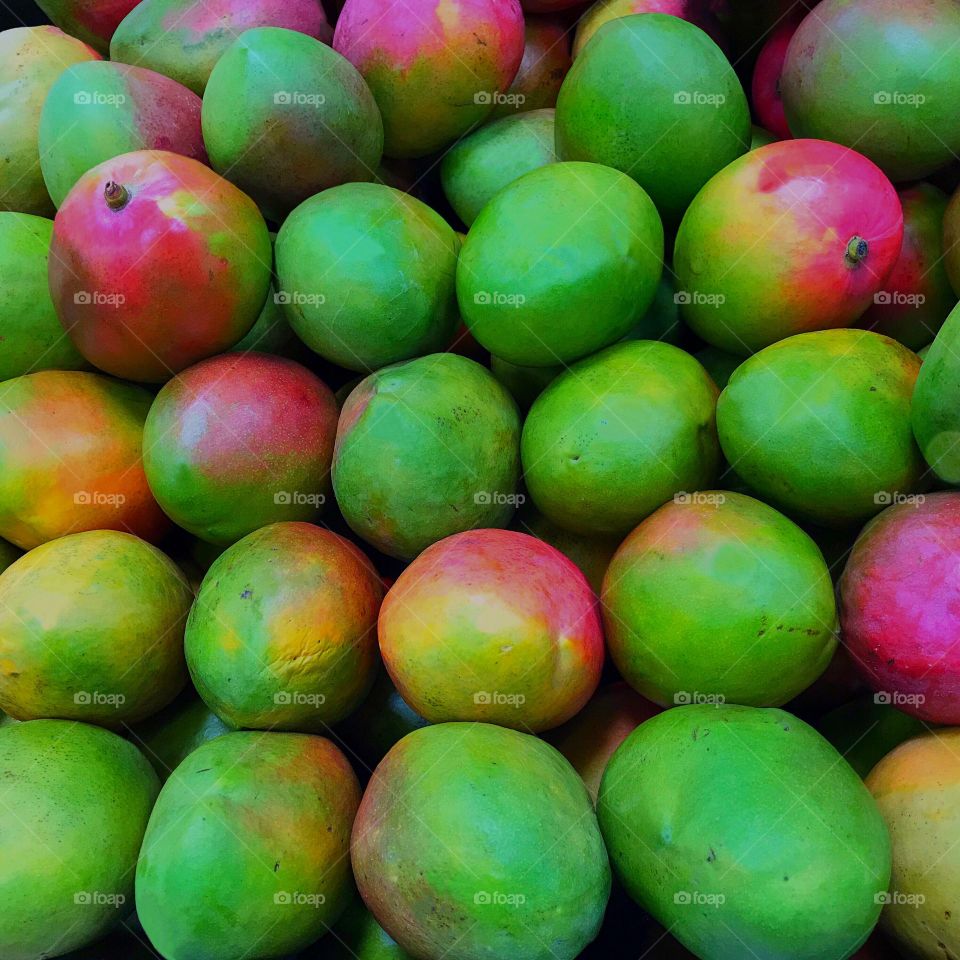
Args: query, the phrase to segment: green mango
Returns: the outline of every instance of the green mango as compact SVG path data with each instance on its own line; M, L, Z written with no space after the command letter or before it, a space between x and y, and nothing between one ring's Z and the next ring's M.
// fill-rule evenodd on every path
M891 860L890 837L876 804L858 776L827 741L801 720L781 710L741 706L694 705L668 710L641 724L620 746L605 770L598 798L598 818L617 874L631 896L702 960L741 960L745 957L833 960L849 956L866 939L877 920L890 877Z
M231 732L206 742L187 756L165 783L148 824L136 872L136 912L150 940L166 960L257 960L291 953L310 945L334 923L350 900L352 889L348 851L351 826L360 800L360 787L346 758L331 741L311 734Z
M413 960L410 954L403 950L384 930L358 897L346 911L338 924L316 951L317 960L383 960ZM308 954L300 960L312 960L312 954Z
M101 728L63 720L36 720L0 726L0 770L4 779L0 809L0 955L6 960L33 960L60 955L93 943L121 922L133 904L134 869L148 818L160 785L154 772L134 745Z

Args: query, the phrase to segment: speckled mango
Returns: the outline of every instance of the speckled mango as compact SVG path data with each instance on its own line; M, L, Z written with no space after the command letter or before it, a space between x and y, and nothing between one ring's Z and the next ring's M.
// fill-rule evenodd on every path
M319 732L348 715L369 691L377 667L376 624L383 592L382 582L367 557L352 543L332 532L308 523L286 522L261 527L228 549L214 562L203 581L190 614L185 637L186 659L196 688L209 707L226 722L235 727Z
M0 708L20 720L54 717L117 727L138 721L156 712L176 696L187 679L182 647L184 625L193 595L182 573L164 553L144 541L122 531L94 530L67 536L36 547L0 575Z
M338 19L333 41L333 48L354 64L369 84L383 117L385 135L384 152L391 157L421 157L445 147L489 115L516 76L524 51L524 21L518 0L347 0Z
M0 384L0 535L25 550L55 538L84 530L111 529L127 531L149 540L158 540L169 525L148 487L142 463L143 424L152 399L145 390L92 373L65 371L45 371L11 379Z
M0 381L45 369L73 370L87 367L87 362L78 352L62 328L50 297L48 286L48 257L53 228L52 220L26 214L0 212L0 274L4 277L0 289L0 314L3 318L3 337L0 341Z
M255 28L270 26L293 30L327 41L332 35L320 0L206 0L201 4L183 0L141 0L116 29L110 45L110 59L149 68L170 77L202 96L212 70L227 48L243 33Z
M138 916L150 940L166 960L232 960L243 955L253 958L279 957L303 949L326 932L349 902L352 890L348 852L351 826L360 800L360 787L348 761L331 741L311 734L244 732L227 733L204 744L187 756L165 783L150 818L136 870L136 904Z
M60 321L81 353L97 367L118 377L161 383L191 364L227 349L247 333L261 311L270 283L272 254L267 226L252 200L197 160L164 151L144 150L121 155L96 166L81 177L57 212L51 249L49 287Z
M702 960L739 960L750 955L808 960L829 960L849 956L867 937L876 922L890 875L890 840L876 804L857 775L816 731L785 711L752 707L697 705L669 709L640 725L613 754L600 786L598 818L615 870L631 896Z
M551 163L523 175L496 194L472 224L460 255L457 272L457 295L462 316L477 342L500 358L523 366L551 366L572 362L624 337L652 303L662 271L663 229L655 207L646 193L624 174L597 163Z
M134 903L134 869L150 811L160 787L155 773L133 744L102 728L61 720L39 720L0 727L0 770L4 771L3 803L0 807L0 895L5 906L0 917L0 952L6 960L30 960L59 956L98 940L122 921Z
M195 93L162 74L120 63L92 61L74 65L61 73L44 102L39 129L40 164L46 186L55 205L60 206L70 190L83 174L100 163L126 153L144 149L162 149L207 163L200 122L201 100Z
M803 520L836 527L864 522L897 497L914 493L923 486L924 463L910 428L910 402L921 363L914 353L895 341L869 331L841 329L802 334L780 341L749 358L735 370L717 405L717 422L721 445L732 469L767 502Z
M268 218L280 223L293 208L322 190L352 181L373 181L383 150L382 120L372 94L354 65L322 42L297 31L265 26L245 32L224 53L212 71L204 93L202 113L203 134L212 166L253 198Z
M532 736L489 724L444 723L417 730L400 741L379 765L364 796L353 831L351 854L359 891L379 923L404 950L424 960L438 960L454 951L459 960L573 960L597 934L610 891L609 864L585 787L573 769L553 747Z
M38 134L42 107L51 88L61 72L72 64L101 58L92 48L55 27L46 25L11 29L0 32L0 161L0 210L47 216L53 216L54 207L44 182L39 160Z
M571 45L567 26L561 17L542 16L527 14L524 18L524 51L520 66L509 88L489 116L489 120L516 115L523 112L555 107L557 96L563 80L571 65Z
M354 531L387 555L411 559L431 544L457 532L480 527L506 527L517 504L520 423L516 405L505 389L481 365L455 354L435 354L386 367L366 378L347 396L338 425L332 472L334 491L344 518Z
M150 487L165 512L181 527L209 542L227 545L269 523L286 520L311 520L320 515L329 492L329 473L337 420L336 402L330 389L304 366L283 358L253 352L223 354L191 367L165 385L152 404L144 428L144 464Z

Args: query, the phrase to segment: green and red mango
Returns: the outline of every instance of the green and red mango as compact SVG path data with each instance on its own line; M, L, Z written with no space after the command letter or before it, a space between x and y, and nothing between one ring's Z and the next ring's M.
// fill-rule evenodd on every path
M166 75L202 95L214 66L234 40L246 31L261 27L276 27L294 30L325 41L329 40L331 32L320 0L203 0L202 4L183 0L141 0L116 30L110 45L110 60L142 66Z
M890 839L875 802L859 778L826 740L796 717L779 709L698 705L667 710L640 725L621 745L608 765L599 789L598 818L616 873L634 899L702 960L738 960L744 956L788 957L792 960L832 960L850 955L865 940L875 924L890 875Z
M352 181L373 181L384 149L382 123L374 97L355 67L323 42L297 31L272 27L249 30L228 47L212 71L203 96L202 124L211 165L255 200L266 217L279 223L294 208L322 190Z
M338 425L332 472L336 500L348 525L365 540L387 555L409 559L442 538L468 529L507 526L517 504L520 422L516 405L505 389L481 365L453 353L435 354L383 368L360 382L345 400Z
M369 84L383 117L385 135L384 152L389 157L421 157L445 147L489 116L516 76L524 54L524 21L518 0L347 0L340 14L333 39L333 48L353 63Z
M771 132L774 139L788 139L792 137L785 115L781 92L781 78L789 43L799 24L796 16L788 16L770 33L759 52L752 75L751 96L754 112L760 126Z
M612 658L623 676L640 694L663 706L690 703L734 703L758 706L782 706L814 682L829 664L837 645L837 617L832 580L821 552L807 534L777 511L752 497L730 492L703 492L676 497L642 522L624 541L610 563L601 593L606 637Z
M199 590L187 624L185 639L186 660L195 686L207 705L230 726L258 729L319 732L348 715L368 693L378 664L376 626L384 587L375 569L359 548L336 534L308 523L288 522L267 525L241 539L214 561Z
M311 734L230 732L207 742L186 757L164 785L149 820L136 872L136 903L138 916L149 938L166 960L233 960L254 948L260 957L280 957L308 946L334 924L352 895L348 852L351 826L360 800L360 789L350 764L332 741Z
M58 956L97 941L122 921L133 904L134 870L150 811L160 787L154 771L133 744L102 728L61 720L39 720L0 727L0 767L4 772L3 802L0 806L0 892L4 905L0 918L0 954L7 960L29 960Z
M459 324L455 292L455 276L460 243L453 229L433 210L418 199L381 184L351 183L329 189L300 205L281 226L276 248L279 299L294 331L312 350L341 367L366 373L392 363L445 349Z
M0 210L52 217L55 209L44 182L40 164L38 135L42 108L49 91L63 70L76 63L100 59L100 55L88 45L55 27L45 26L15 28L0 32Z
M0 276L4 277L0 290L0 314L3 318L3 337L0 341L0 381L46 369L72 370L86 368L87 362L77 351L61 326L49 293L48 282L48 257L53 228L52 220L27 214L0 212Z
M960 619L952 593L960 559L960 493L946 492L908 498L888 508L865 527L856 541L840 582L840 615L845 644L871 687L897 708L932 724L960 724L960 652L955 645Z
M105 61L87 61L70 67L61 73L44 102L39 131L40 163L46 185L54 204L59 207L80 177L94 166L123 154L139 150L166 150L206 163L207 159L200 123L201 100L195 93L164 75L137 67Z
M863 523L897 497L910 495L922 488L925 465L911 431L911 397L921 364L914 353L895 341L869 331L842 329L805 333L775 343L746 360L735 370L716 407L720 443L732 469L764 500L795 517L821 525L838 527Z
M781 90L788 123L795 136L827 139L859 150L896 181L921 178L950 163L960 151L960 72L956 71L955 50L960 41L960 7L952 0L824 0L806 15L790 42L782 75Z
M887 282L900 254L903 232L903 215L897 192L883 173L870 161L850 149L818 140L784 140L750 151L713 177L688 208L677 234L674 258L683 318L702 339L726 351L747 355L786 337L823 328L852 326Z
M554 132L554 109L539 109L504 117L491 122L465 137L444 154L441 164L441 178L445 194L459 217L469 229L484 207L498 192L524 174L555 161Z
M570 41L567 27L561 18L547 16L529 15L525 17L525 40L523 57L519 68L509 88L489 116L489 121L523 112L554 107L563 80L571 65Z
M488 724L445 723L414 731L397 744L378 767L361 803L353 831L351 854L359 892L379 923L404 950L424 960L439 960L454 953L459 960L572 960L597 935L610 892L610 867L585 786L556 749L527 734Z
M690 355L669 344L643 340L620 343L579 362L555 379L535 401L524 424L521 447L527 488L536 508L557 525L584 535L623 536L676 493L710 488L715 479L720 457L715 418L717 390L704 369Z
M426 548L398 578L387 594L379 618L379 641L384 663L400 694L416 712L432 723L451 721L484 721L536 733L560 725L579 711L590 698L600 680L605 649L595 593L580 570L558 550L531 536L514 531L483 529L458 533Z
M19 559L0 576L0 708L20 720L54 717L116 727L137 722L158 711L178 694L187 679L182 647L184 624L194 596L181 572L165 554L137 537L117 530L90 530L42 544Z
M650 195L666 224L675 225L699 189L716 173L748 150L751 132L749 108L739 80L722 51L700 28L676 16L651 13L621 17L606 23L575 60L558 96L556 121L557 153L561 160L593 161L626 172Z
M62 324L82 354L96 366L116 376L139 381L162 382L189 365L231 347L247 333L261 311L270 283L272 256L267 226L252 200L197 160L164 151L146 150L121 155L96 166L81 177L57 212L51 246L50 291Z
M37 0L37 5L50 19L54 24L66 33L92 46L101 54L106 55L109 51L110 40L118 25L141 0Z
M269 523L287 520L314 520L322 511L330 488L329 473L337 422L336 402L330 389L304 366L283 358L251 352L223 354L191 367L162 387L151 407L144 429L144 463L150 487L165 512L180 526L204 540L226 545Z
M148 487L142 461L143 425L152 399L144 389L87 372L46 371L11 379L0 384L0 535L25 550L66 534L99 529L122 530L155 542L170 526Z
M461 312L476 341L496 356L521 366L551 366L579 359L625 336L652 303L662 269L663 233L658 213L646 192L624 174L597 163L549 163L522 176L496 194L473 223L463 247L457 268L457 294Z

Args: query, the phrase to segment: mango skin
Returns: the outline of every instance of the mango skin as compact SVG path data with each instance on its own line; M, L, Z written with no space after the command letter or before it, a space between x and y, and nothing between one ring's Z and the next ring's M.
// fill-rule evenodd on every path
M662 272L663 228L651 198L626 175L597 163L552 163L525 174L495 195L472 224L460 255L457 272L457 295L461 313L474 338L494 355L513 363L526 366L553 366L582 358L625 336L652 304Z
M524 14L524 52L519 68L505 95L489 115L488 122L525 112L554 107L563 80L571 64L570 41L567 24L559 17Z
M387 595L379 616L378 635L384 663L399 692L416 712L431 722L481 720L534 733L557 726L579 712L598 685L605 656L596 596L577 567L555 548L526 534L502 530L473 530L454 535L427 548L401 573Z
M851 954L867 937L876 922L890 875L890 839L877 806L857 775L816 731L785 711L742 706L691 705L668 710L641 724L614 753L601 782L597 813L615 871L631 896L702 960L741 960L743 954L804 960L833 960Z
M41 170L52 200L59 207L77 180L94 166L119 155L142 149L163 149L207 163L200 123L201 100L196 94L162 74L129 65L104 61L91 61L78 64L61 73L45 100L40 118L39 143Z
M43 179L39 158L38 134L42 107L51 87L64 69L75 63L100 59L100 55L88 45L53 26L18 27L0 32L0 166L0 210L19 212L41 216L53 216L54 208Z
M697 697L757 706L781 706L808 687L824 672L836 649L838 624L832 579L821 552L807 534L776 510L751 497L726 491L697 494L690 502L679 497L661 507L636 528L618 549L607 571L601 594L605 631L612 658L625 679L645 697L663 706L695 702Z
M45 369L73 370L88 367L87 362L76 349L60 324L48 290L48 257L54 222L45 218L20 213L0 212L0 267L4 280L0 293L0 313L3 317L3 339L0 343L0 381Z
M256 28L269 26L293 30L327 41L332 35L320 0L207 0L201 5L184 5L183 0L141 0L116 29L110 43L110 59L151 69L170 77L202 96L212 70L227 48L244 32Z
M717 172L748 150L751 133L750 116L746 96L727 58L705 32L685 20L668 14L652 13L619 17L603 25L574 61L557 98L556 133L559 159L589 161L610 166L629 174L651 197L666 224L676 225L698 190ZM723 99L718 101L696 99L698 95Z
M788 336L823 328L853 326L885 286L900 254L903 235L903 210L893 185L875 165L853 150L819 140L784 140L751 151L715 175L689 205L676 235L674 261L683 317L696 334L715 347L746 356ZM848 256L848 246L855 237L866 241L867 255L855 262ZM771 232L770 223L777 223L776 237Z
M266 524L286 520L313 520L321 514L329 489L329 472L337 420L336 403L330 389L304 366L283 358L253 352L223 354L193 366L165 385L153 402L144 427L144 464L150 487L167 514L179 525L208 542L227 545Z
M364 379L347 397L339 419L332 471L333 485L339 507L352 530L389 556L411 559L432 543L466 529L507 526L514 511L519 470L520 421L516 405L503 387L481 365L455 354L435 354L386 367Z
M732 468L762 499L791 515L826 526L836 527L866 522L896 495L909 495L921 487L925 466L910 429L910 402L920 363L916 355L895 341L868 331L841 329L800 334L769 346L744 362L734 372L717 405L717 422L721 445Z
M445 147L488 116L517 73L524 51L524 21L518 0L347 0L338 18L332 47L354 64L369 84L384 120L384 153L391 158L422 157Z
M383 151L382 121L371 91L352 64L320 41L293 30L265 27L248 31L235 40L214 66L203 96L203 135L213 167L252 197L268 218L280 223L292 209L321 191L350 181L373 180ZM316 98L304 103L295 99L303 96Z
M489 724L445 723L414 731L397 744L375 771L358 812L350 847L359 892L379 923L412 956L437 959L452 951L462 960L572 960L597 934L610 892L609 864L586 790L576 773L555 749L535 737Z
M414 960L411 956L398 945L377 922L375 918L366 908L359 897L348 908L331 934L322 944L328 950L322 953L324 960ZM313 960L309 953L303 960Z
M319 732L349 714L362 700L372 684L377 663L376 624L384 587L372 564L356 546L336 534L312 524L289 522L271 524L249 534L218 557L203 580L186 626L185 647L188 666L198 693L216 714L233 727Z
M911 415L913 432L927 462L938 477L951 485L960 482L960 418L957 405L960 400L960 366L955 358L960 347L960 304L950 313L924 357L912 398Z
M960 188L957 188L952 195L943 216L943 265L955 295L960 296Z
M66 534L95 529L125 530L150 541L156 541L170 527L148 486L142 462L143 426L152 397L143 389L92 373L77 371L44 371L0 382L0 535L25 550Z
M536 507L549 519L568 530L585 535L625 536L637 523L678 492L699 490L711 486L720 461L715 421L717 390L704 369L688 354L671 345L654 341L625 341L579 362L553 381L536 400L524 424L521 446L527 488Z
M787 122L795 137L816 137L853 147L879 165L895 181L920 178L950 163L960 150L960 116L955 108L960 96L960 77L952 68L952 51L960 41L960 9L950 0L827 0L804 18L789 44L780 82Z
M64 537L39 546L18 560L0 576L0 708L21 720L50 717L83 721L114 727L136 722L156 712L176 696L187 680L182 645L184 624L193 596L184 576L167 556L151 545L123 531L93 530ZM60 599L52 606L52 595Z
M517 114L492 121L461 140L445 153L441 165L441 176L444 192L457 214L468 228L473 223L483 208L495 194L522 175L556 160L554 141L554 109L541 109Z
M141 924L157 950L168 960L232 960L244 954L254 960L297 952L322 935L348 904L352 891L348 853L351 826L360 800L360 787L347 760L330 740L312 735L242 731L227 733L200 746L183 761L164 785L148 824L136 872L136 905Z
M160 785L154 772L133 744L102 728L62 720L38 720L0 727L0 768L5 771L4 803L0 809L0 892L5 906L0 921L0 951L6 960L32 960L64 954L98 940L122 920L133 903L133 873L147 821Z
M368 372L396 362L447 348L459 323L455 294L455 275L460 243L453 229L425 203L394 188L378 184L352 183L331 188L301 204L285 221L279 232L276 249L278 281L283 309L296 334L314 351L345 369Z
M960 886L960 855L955 847L958 826L960 767L957 750L960 745L960 729L954 728L924 733L896 747L874 767L866 782L890 830L893 852L893 869L890 887L891 895L881 917L881 927L909 957L928 960L954 955L960 950L960 938L954 918Z
M67 34L88 44L103 56L108 54L111 37L117 26L137 4L140 0L37 0L37 5L53 23Z

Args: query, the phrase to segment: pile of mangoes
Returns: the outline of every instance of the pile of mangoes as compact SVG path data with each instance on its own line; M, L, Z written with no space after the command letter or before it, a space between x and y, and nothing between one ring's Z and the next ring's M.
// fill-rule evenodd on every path
M960 1L929 0L40 0L0 33L0 960L665 960L957 960L960 938Z

